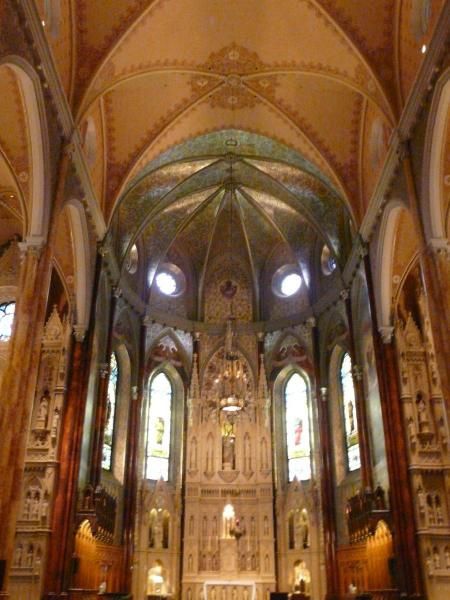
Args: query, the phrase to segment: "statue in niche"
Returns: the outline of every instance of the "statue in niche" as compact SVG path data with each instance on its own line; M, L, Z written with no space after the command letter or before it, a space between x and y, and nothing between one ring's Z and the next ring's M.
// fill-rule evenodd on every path
M440 569L441 565L441 561L439 552L437 547L434 547L433 550L433 564L435 569Z
M218 533L217 517L215 515L212 520L212 536L213 538L217 537Z
M49 391L46 389L43 394L40 400L37 412L36 423L36 428L40 429L44 429L47 427L48 415L49 411L50 399Z
M419 485L417 489L418 506L420 515L425 517L426 509L426 496L424 491L422 487Z
M29 489L24 500L23 517L23 518L27 520L30 519L31 511L32 497L32 493Z
M266 554L264 560L264 568L266 573L268 573L270 570L270 562L268 554Z
M226 587L224 586L222 586L221 591L221 600L226 600Z
M202 534L203 538L207 538L208 534L208 520L206 515L204 515L202 521Z
M263 521L263 531L265 536L268 536L269 534L269 523L267 515L265 515Z
M22 544L20 544L16 547L14 557L14 566L18 567L22 566L23 554L23 548Z
M429 427L426 404L422 393L418 392L416 396L416 402L418 418L419 428L419 432L424 433L429 432Z
M446 569L450 569L450 550L449 546L445 546L444 550L445 566Z
M237 600L237 590L236 586L233 586L232 593L232 600Z
M189 554L188 561L188 571L190 571L190 573L193 569L193 559L192 554Z
M40 511L40 495L39 491L35 491L31 503L31 511L30 518L34 520L35 520L39 519Z
M251 537L255 537L256 535L256 526L255 519L252 515L250 522L250 533Z
M211 600L216 600L216 590L215 586L212 586L211 593Z
M48 493L46 492L42 500L40 512L41 519L45 524L47 521L49 504L49 500Z
M249 600L249 596L248 587L246 586L244 587L243 596L243 600Z
M55 408L52 419L51 428L51 438L56 440L57 436L59 423L60 416L60 412L58 408Z
M235 470L235 441L234 426L230 423L226 423L223 428L222 441L222 470Z
M190 536L194 535L194 517L192 514L189 519L189 526L188 531Z
M186 596L187 600L192 600L192 592L191 588L188 588Z
M26 559L26 565L27 567L31 567L33 566L34 556L34 548L32 544L30 544L28 548Z

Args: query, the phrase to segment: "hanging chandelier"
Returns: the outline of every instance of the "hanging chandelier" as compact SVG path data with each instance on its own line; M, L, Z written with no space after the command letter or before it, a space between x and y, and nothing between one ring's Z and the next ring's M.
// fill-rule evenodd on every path
M231 278L233 271L233 207L235 196L233 177L233 158L230 158L230 172L228 186L230 197L229 249L229 278L223 283L220 289L221 293L230 303L229 315L226 322L224 350L220 362L219 371L214 381L214 389L215 403L220 413L230 421L245 409L250 401L248 387L248 377L243 359L233 345L235 319L233 315L233 299L237 291L237 285Z
M224 353L220 372L215 381L219 407L221 411L231 416L238 413L245 408L247 399L248 389L248 381L245 373L243 364L237 352L233 350L233 318L231 315L227 320Z

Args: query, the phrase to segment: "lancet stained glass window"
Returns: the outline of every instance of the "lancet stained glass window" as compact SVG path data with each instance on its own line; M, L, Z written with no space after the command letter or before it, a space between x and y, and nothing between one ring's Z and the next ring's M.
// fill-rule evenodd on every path
M170 444L171 438L171 421L172 399L173 394L171 382L165 373L160 372L152 379L150 387L150 401L147 425L146 468L146 479L157 480L161 478L167 482L169 473Z
M345 440L346 446L348 470L353 471L360 468L360 454L358 428L355 400L355 394L352 370L352 364L350 356L347 352L343 358L341 365L340 375L342 391L342 399L344 418Z
M311 478L311 461L310 426L308 400L308 390L306 380L298 373L293 373L289 378L286 384L284 393L285 409L287 454L288 464L288 477L291 482L296 476L298 480L307 480Z
M13 323L14 319L16 302L9 302L5 303L0 303L0 341L8 341L11 336Z
M107 411L104 435L102 455L102 468L108 470L112 470L112 457L114 437L114 432L115 418L117 399L118 371L118 365L115 353L111 353L107 397Z

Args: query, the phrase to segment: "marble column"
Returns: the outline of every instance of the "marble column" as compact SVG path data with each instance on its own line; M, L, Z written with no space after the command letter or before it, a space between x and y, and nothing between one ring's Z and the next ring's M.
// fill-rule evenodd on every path
M140 329L139 362L137 377L138 384L136 388L132 389L131 398L130 416L128 425L126 455L126 467L124 487L126 491L124 497L123 535L122 540L124 547L124 556L122 574L122 591L131 591L134 544L134 538L138 484L138 467L140 420L145 384L145 361L146 339L147 329L143 323Z
M358 426L358 433L360 450L361 468L361 476L363 488L373 490L372 456L368 426L366 403L362 378L362 370L357 360L353 316L349 293L345 290L341 295L345 305L348 325L349 337L349 351L352 362L356 410Z
M327 397L327 390L323 385L321 370L320 340L317 326L312 326L313 357L315 386L315 394L318 412L320 446L321 450L320 455L321 459L320 472L321 493L323 520L326 576L327 584L326 600L336 600L339 595L339 579L336 554L337 544L336 515L334 497L334 481L332 463L333 448L332 448Z
M396 562L396 583L400 590L421 597L424 589L421 572L419 549L414 526L415 520L413 499L409 478L407 445L403 425L402 410L398 376L397 358L393 342L393 327L378 328L374 289L369 255L367 253L364 257L364 269L366 277L372 325L372 332L379 389L386 451L386 457L390 486L389 494L392 519L393 539Z
M43 331L50 276L50 269L49 249L33 242L22 242L21 249L23 254L13 331L10 343L8 365L2 384L2 401L0 405L0 471L2 478L0 489L0 567L3 573L3 581L0 586L1 595L6 597L8 573L13 549L17 516L21 500L22 483L24 472L25 455L39 361L40 345Z

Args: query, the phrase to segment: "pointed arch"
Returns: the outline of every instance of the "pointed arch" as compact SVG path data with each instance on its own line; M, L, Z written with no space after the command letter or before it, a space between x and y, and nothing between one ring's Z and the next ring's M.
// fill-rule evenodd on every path
M91 269L90 242L87 222L84 208L80 201L73 199L67 203L65 207L68 212L70 225L73 237L73 246L75 265L76 278L75 285L76 307L76 324L81 327L87 328L88 324L91 296L90 289Z
M30 160L31 168L31 202L27 222L26 234L28 241L39 244L46 241L48 230L51 198L50 187L49 148L48 132L44 98L39 76L31 65L21 57L14 55L9 55L0 59L0 66L7 66L13 71L19 82L25 105L31 152Z
M450 68L448 68L441 77L436 86L429 115L424 150L424 160L422 178L422 214L424 221L426 238L432 245L448 245L448 235L446 231L445 217L443 213L442 180L444 175L442 167L442 155L445 149L446 140L445 135L450 135Z

